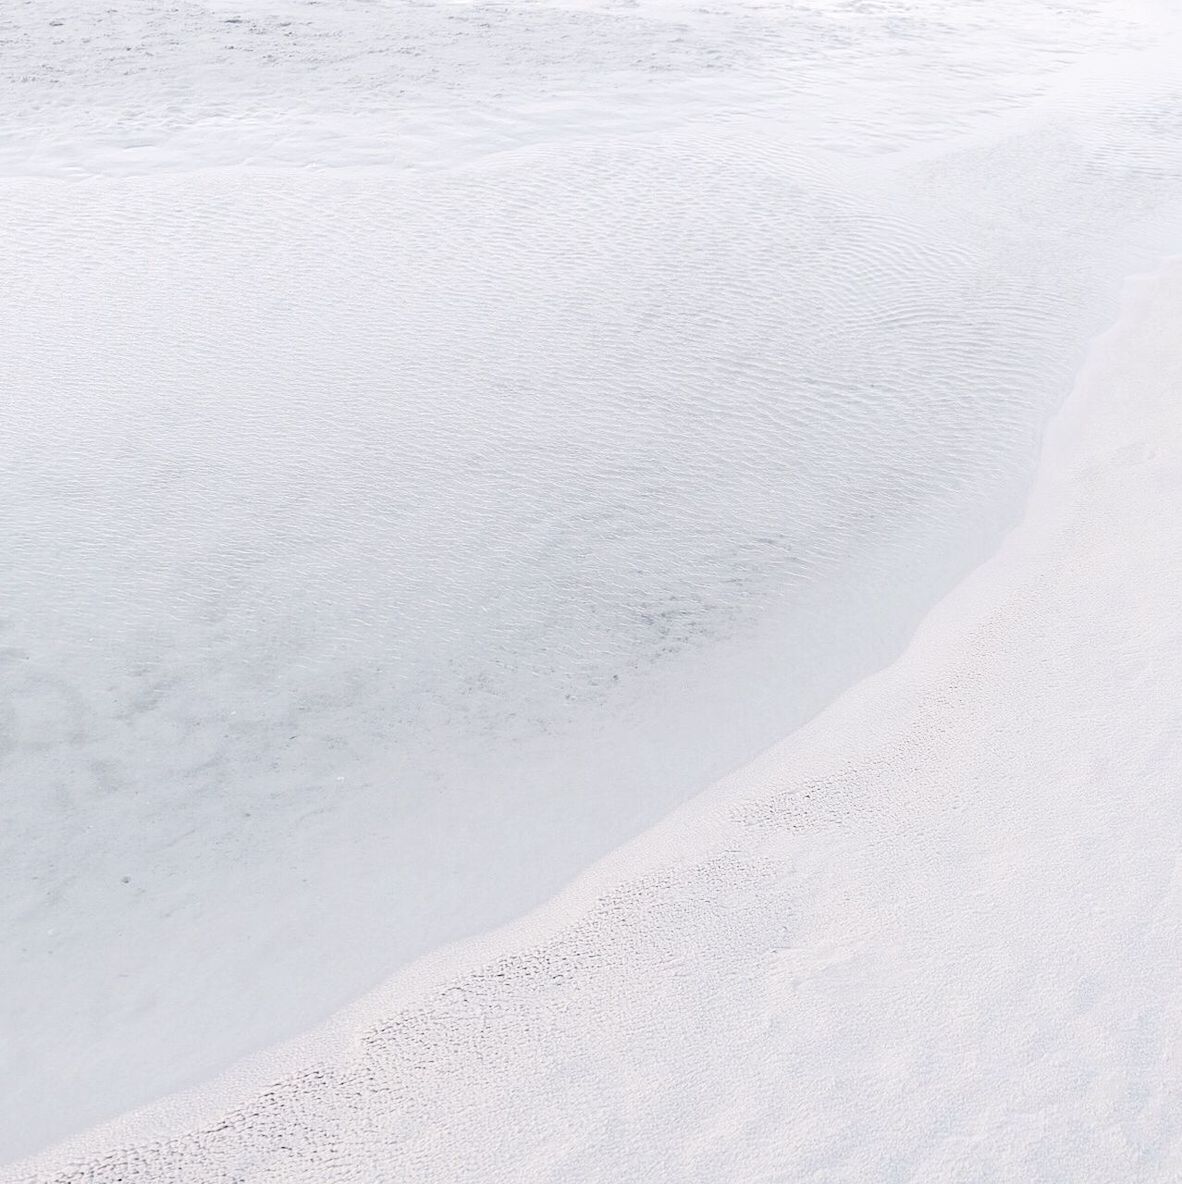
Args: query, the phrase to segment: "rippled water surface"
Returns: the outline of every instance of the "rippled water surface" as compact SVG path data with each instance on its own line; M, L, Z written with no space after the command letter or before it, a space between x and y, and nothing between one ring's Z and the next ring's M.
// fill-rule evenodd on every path
M0 774L4 782L0 1150L14 1154L221 1067L236 1055L312 1023L421 951L519 915L591 861L801 722L850 682L896 655L922 613L1017 517L1044 421L1068 388L1089 337L1111 319L1122 278L1182 242L1182 94L1169 4L746 7L300 4L128 6L115 13L57 2L7 20L3 91L14 132L0 147L0 416Z

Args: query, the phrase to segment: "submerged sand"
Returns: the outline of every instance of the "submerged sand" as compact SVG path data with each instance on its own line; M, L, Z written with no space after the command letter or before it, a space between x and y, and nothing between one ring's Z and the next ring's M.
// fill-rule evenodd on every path
M314 1034L249 1062L208 1089L132 1116L7 1174L12 1180L163 1181L877 1180L1170 1181L1182 1173L1182 994L1176 968L1182 964L1182 615L1182 519L1174 512L1182 479L1182 263L1133 284L1120 323L1096 343L1072 397L1052 427L1026 516L998 552L931 612L902 658L857 686L796 735L599 865L526 921L426 960Z

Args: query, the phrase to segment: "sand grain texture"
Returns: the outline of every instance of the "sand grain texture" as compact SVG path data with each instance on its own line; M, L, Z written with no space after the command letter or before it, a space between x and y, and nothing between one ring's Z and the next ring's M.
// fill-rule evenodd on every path
M803 731L603 864L526 922L420 966L321 1033L168 1110L149 1111L11 1178L33 1181L370 1181L879 1180L1168 1181L1182 1171L1178 967L1182 954L1182 801L1176 773L1182 756L1181 635L1175 604L1182 570L1182 521L1168 512L1182 479L1182 265L1136 284L1119 325L1097 343L1077 390L1053 428L1027 516L998 553L935 609L901 660L853 689Z

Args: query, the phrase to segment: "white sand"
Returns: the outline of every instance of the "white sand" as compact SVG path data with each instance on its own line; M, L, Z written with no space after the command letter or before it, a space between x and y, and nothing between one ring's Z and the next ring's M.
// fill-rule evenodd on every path
M1182 789L1182 613L1182 517L1174 512L1182 479L1182 263L1135 284L1119 325L1098 342L1071 401L1053 427L1027 514L999 552L936 608L899 662L854 688L804 730L586 875L548 907L512 928L426 961L318 1033L250 1063L204 1092L130 1118L5 1177L43 1181L564 1181L1173 1181L1182 1173Z
M240 1057L314 1026L426 952L513 920L900 654L924 613L995 546L1027 500L1044 419L1069 391L1090 338L1114 318L1122 281L1182 243L1182 23L1174 0L851 3L430 3L39 0L0 11L0 466L0 1159L11 1159L221 1072ZM861 848L840 813L864 794L853 765L809 798L830 820L811 858L834 883L883 881L880 906L905 908L909 881L899 869L952 792L933 782L934 812L892 812L877 784L863 791L878 812ZM716 836L739 863L714 884L680 870L653 905L656 936L588 937L605 975L680 925L661 916L745 892L739 825ZM581 1042L615 988L591 983L521 1037L548 1064ZM763 971L730 913L714 970L686 913L682 987ZM839 950L861 939L859 897L835 906L806 883L782 941L810 967L809 909L821 909ZM649 1018L653 1044L688 1063L700 1035L759 1016L729 986L737 1011L716 1020L682 1007L683 1051ZM585 885L625 883L670 857L658 840L608 862ZM421 1055L443 1062L475 1012L457 996ZM411 1005L405 981L374 1011L341 1020L344 1039ZM652 1151L682 1155L692 1113L672 1077L681 1140L651 1124ZM471 1155L483 1144L446 1110L479 1096L475 1084L432 1106ZM585 886L550 915L593 927L595 888ZM556 1085L531 1118L525 1076L512 1069L526 1134L563 1099ZM395 1106L406 1140L382 1134L383 1156L418 1154L410 1105ZM572 1085L615 1105L592 1060L568 1068ZM783 1081L735 1038L735 1070ZM324 1147L371 1120L362 1104L353 1120L327 1122ZM686 851L708 850L716 832L685 825ZM801 1062L802 1090L822 1090L823 1070ZM618 1094L636 1108L637 1081L622 1071ZM499 937L459 959L502 957ZM288 1139L311 1090L280 1119ZM256 1084L281 1071L264 1056ZM940 768L916 757L925 785Z

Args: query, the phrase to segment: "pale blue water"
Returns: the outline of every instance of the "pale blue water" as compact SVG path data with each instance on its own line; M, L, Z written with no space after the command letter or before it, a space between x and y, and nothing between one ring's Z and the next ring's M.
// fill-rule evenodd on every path
M0 497L5 897L0 922L6 972L0 1149L16 1152L225 1065L233 1056L309 1024L422 951L520 915L597 857L796 726L851 682L895 656L925 609L992 546L1019 512L1045 418L1066 391L1090 336L1111 319L1122 279L1182 239L1177 89L1145 30L1099 6L1054 29L1000 9L969 51L972 16L935 6L899 24L802 9L792 55L755 13L680 33L697 56L662 75L633 60L643 26L569 18L640 89L618 93L598 76L549 106L521 79L522 108L481 139L477 98L420 100L431 132L421 143L395 120L381 78L354 89L349 59L288 59L290 77L316 80L315 118L350 96L339 137L290 132L253 163L234 157L233 103L244 103L240 143L253 144L267 118L232 89L197 144L198 116L143 102L144 144L112 148L88 122L117 107L81 99L27 114L70 129L73 157L44 136L3 188L3 484ZM552 14L521 11L497 33L541 56ZM554 92L579 71L567 57L547 63ZM276 127L297 108L276 82ZM301 143L317 171L289 169ZM706 67L713 36L731 55Z

